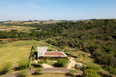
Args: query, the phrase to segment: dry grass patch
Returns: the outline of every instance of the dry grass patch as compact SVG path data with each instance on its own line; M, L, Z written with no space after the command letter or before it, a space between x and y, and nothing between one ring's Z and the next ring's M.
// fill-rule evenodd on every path
M0 30L6 31L17 30L20 32L30 32L31 29L36 29L34 27L30 27L18 26L9 26L3 25L1 26L0 24Z

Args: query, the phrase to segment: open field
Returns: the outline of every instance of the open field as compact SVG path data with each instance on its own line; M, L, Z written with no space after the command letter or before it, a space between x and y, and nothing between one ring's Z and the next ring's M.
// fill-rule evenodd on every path
M36 23L40 23L40 21L6 21L1 23L6 24L31 24Z
M6 21L1 23L4 24L16 24L20 25L27 24L35 24L33 23L42 24L48 24L59 23L63 21L55 20L41 20L39 21Z
M33 40L29 40L27 41L16 41L11 43L5 44L0 47L0 66L4 63L9 62L13 62L14 66L16 65L19 60L24 59L28 59L31 49L31 48L33 45L42 46L40 45L45 44L45 41L37 41ZM48 45L46 46L55 50L55 47L51 45Z
M0 24L0 31L5 31L18 30L20 32L30 32L31 29L35 29L33 27L29 27L17 26L9 26L3 25L1 26Z

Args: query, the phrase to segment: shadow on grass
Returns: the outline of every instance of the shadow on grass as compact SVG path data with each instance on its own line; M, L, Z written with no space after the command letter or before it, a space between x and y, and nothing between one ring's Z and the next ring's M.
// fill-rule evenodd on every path
M32 64L32 66L36 68L41 67L43 66L36 64Z
M15 67L14 70L15 71L17 71L21 69L19 67Z
M33 75L42 75L42 73L38 73L34 72L34 73L31 74Z
M69 73L64 74L68 77L84 77L80 75L77 75Z
M7 73L9 71L0 71L0 75L3 75Z
M75 75L68 73L64 74L68 77L77 77Z
M60 64L56 63L52 65L55 67L64 67Z

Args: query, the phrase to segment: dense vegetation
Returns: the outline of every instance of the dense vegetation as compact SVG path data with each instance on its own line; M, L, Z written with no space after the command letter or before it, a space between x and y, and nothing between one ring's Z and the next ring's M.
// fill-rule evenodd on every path
M36 27L36 29L31 30L31 32L30 33L22 32L18 32L18 30L12 30L8 32L6 31L0 31L0 38L12 38L29 39L33 39L38 40L48 38L52 38L47 41L46 42L53 45L57 46L61 48L65 48L66 46L74 48L76 48L85 52L90 53L91 53L92 57L95 58L95 59L97 63L105 65L105 67L104 69L109 71L110 73L115 74L116 74L116 39L116 19L101 19L99 20L80 21L74 22L68 21L70 22L65 22L53 24L42 24L44 25L36 24L24 25L22 26L27 26ZM113 70L115 71L110 71Z

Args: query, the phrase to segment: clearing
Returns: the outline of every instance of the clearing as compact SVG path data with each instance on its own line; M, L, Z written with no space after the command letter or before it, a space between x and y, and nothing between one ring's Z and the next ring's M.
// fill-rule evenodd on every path
M0 48L0 66L2 66L2 64L8 62L12 62L14 66L16 66L18 61L22 59L28 59L31 49L31 48L33 45L37 45L37 46L41 47L41 44L45 44L45 41L39 41L31 40L23 41L25 40L21 41L17 41L10 43L1 45ZM51 45L47 44L47 47L49 47L49 50L51 48L55 50L56 48L57 50L57 48Z

